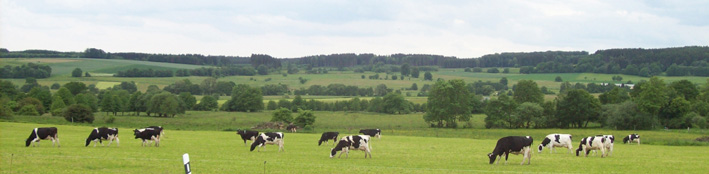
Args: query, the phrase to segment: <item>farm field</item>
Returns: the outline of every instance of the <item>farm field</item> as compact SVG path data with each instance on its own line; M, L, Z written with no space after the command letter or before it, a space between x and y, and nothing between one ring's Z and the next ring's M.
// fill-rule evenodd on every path
M511 155L508 164L490 165L486 156L494 147L496 140L490 139L473 139L468 137L446 138L400 136L383 134L382 138L371 140L373 159L364 159L362 151L352 151L348 159L329 158L330 145L316 146L320 134L302 133L285 133L285 152L277 152L277 147L269 146L262 152L250 152L233 131L182 131L167 129L160 147L141 147L139 140L133 139L131 132L132 128L119 127L121 140L120 148L113 145L109 147L84 147L85 140L92 126L49 125L29 123L16 123L0 122L0 172L5 173L179 173L184 172L181 159L182 154L190 153L192 171L198 173L262 173L309 173L511 173L538 173L542 172L565 173L634 173L641 171L648 173L706 173L706 163L709 159L709 149L705 146L684 146L628 145L617 142L614 152L610 157L602 158L597 156L577 157L562 150L550 155L546 148L542 153L533 152L531 165L519 166L523 156ZM60 148L52 147L50 142L42 140L39 147L24 147L24 141L32 128L45 126L56 126L59 130ZM536 145L541 141L541 137L534 137ZM516 130L515 134L521 134L525 130Z
M85 59L81 58L71 59L59 58L55 59L41 58L5 58L0 61L0 66L10 65L16 66L31 62L49 65L52 69L52 77L44 79L38 79L38 83L47 87L55 83L63 84L73 81L80 81L87 84L96 84L100 82L119 83L123 81L133 81L137 83L138 90L145 91L149 85L156 85L162 88L179 80L188 79L194 84L198 84L207 77L192 76L188 77L152 78L124 78L105 76L121 70L136 68L171 69L171 70L200 68L204 66L142 61L106 59ZM423 81L423 71L420 78L404 78L404 80L371 80L365 77L378 74L373 72L357 73L350 71L336 71L332 70L325 74L307 74L303 72L296 74L290 74L284 77L281 72L272 72L268 75L246 76L236 76L220 77L218 81L232 81L238 84L246 84L254 86L261 86L269 84L286 84L292 90L303 88L307 88L312 85L321 85L325 86L336 83L361 87L375 87L380 84L385 84L388 88L410 92L415 96L417 91L405 90L415 83L421 88L426 84L431 84L435 81ZM462 79L468 83L479 81L488 81L497 82L503 77L507 77L511 86L521 80L534 80L540 87L544 86L552 90L558 90L561 82L554 82L555 76L560 76L563 80L573 83L605 83L612 82L612 76L619 75L623 77L623 82L631 81L636 82L650 78L619 74L571 73L525 74L518 74L519 68L510 68L512 73L480 73L464 72L464 69L442 69L432 72L434 79L442 78L447 80L454 79ZM658 76L667 83L674 81L685 79L699 85L706 83L706 77L686 76L676 77ZM70 76L71 71L78 67L85 71L99 76L75 78ZM6 79L18 86L24 85L24 79ZM299 78L309 79L304 85L299 82ZM381 79L387 77L386 73L379 73ZM400 76L397 72L387 76L395 75ZM365 79L360 78L364 75Z

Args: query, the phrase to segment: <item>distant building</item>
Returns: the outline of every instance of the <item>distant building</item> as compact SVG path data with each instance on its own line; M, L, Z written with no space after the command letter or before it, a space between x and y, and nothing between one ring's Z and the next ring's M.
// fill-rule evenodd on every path
M622 87L629 87L627 88L632 89L634 88L634 84L624 84L620 83L622 84L615 84L615 86ZM608 83L600 83L601 86L607 86L610 84Z

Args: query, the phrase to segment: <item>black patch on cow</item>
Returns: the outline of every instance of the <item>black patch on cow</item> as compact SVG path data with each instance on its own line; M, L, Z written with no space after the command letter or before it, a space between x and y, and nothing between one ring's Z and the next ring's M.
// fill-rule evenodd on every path
M560 143L560 136L561 135L557 134L554 136L556 140L554 140L558 143Z

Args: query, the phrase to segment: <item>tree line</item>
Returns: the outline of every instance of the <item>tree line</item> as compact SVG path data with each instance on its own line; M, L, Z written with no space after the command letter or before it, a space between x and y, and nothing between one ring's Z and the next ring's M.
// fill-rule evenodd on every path
M1 68L0 69L0 78L29 78L27 77L36 78L46 78L50 77L52 70L51 66L32 63L28 63L20 66L13 66L7 65Z
M700 87L686 80L675 81L668 84L656 77L652 77L649 81L642 81L636 84L633 89L619 87L612 85L603 86L604 91L599 97L595 97L587 91L589 85L571 85L567 82L561 85L563 89L555 99L550 101L545 101L541 90L534 81L526 80L520 80L509 94L484 102L484 112L486 113L485 124L486 128L577 128L588 127L590 123L596 123L603 127L624 130L651 129L656 128L706 128L709 111L709 83Z
M108 53L96 48L90 48L82 52L63 52L44 50L9 51L4 48L0 57L6 58L19 57L69 57L73 58L78 57L137 60L202 65L214 65L219 66L237 64L250 64L254 67L264 66L271 69L280 69L282 63L309 66L310 67L336 67L340 69L346 67L364 67L368 71L379 71L378 67L382 65L407 65L421 67L432 66L446 68L501 67L520 67L520 73L599 73L637 75L647 77L655 76L664 73L670 76L680 76L684 75L703 76L709 76L709 47L703 46L689 46L687 47L651 49L634 48L630 49L615 49L599 50L592 54L584 51L557 51L514 53L500 53L484 55L478 58L461 58L437 55L417 54L398 54L386 55L364 54L337 54L308 56L296 58L276 58L263 54L254 54L249 57L207 56L195 54L182 54L178 55L168 54L122 53ZM292 73L293 65L287 70Z

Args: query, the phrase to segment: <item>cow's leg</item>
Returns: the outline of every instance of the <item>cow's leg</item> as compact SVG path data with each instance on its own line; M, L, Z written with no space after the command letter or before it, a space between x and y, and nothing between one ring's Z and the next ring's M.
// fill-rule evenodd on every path
M93 140L94 143L94 147L98 146L96 145L98 144L96 139Z
M504 164L506 165L508 160L509 152L505 152L505 163Z
M153 139L155 142L155 147L159 147L160 138L159 134L158 136L154 136L150 138Z
M349 151L349 147L346 151L346 158L348 158Z
M521 165L523 165L525 159L527 160L528 166L531 162L531 148L527 147L525 147L524 150L525 150L524 155L524 157Z
M109 148L112 143L114 139L114 137L112 136L108 136L107 142L108 141L109 141L108 146Z
M114 137L116 142L117 142L117 147L119 147L120 143L119 138L117 136L117 135Z

